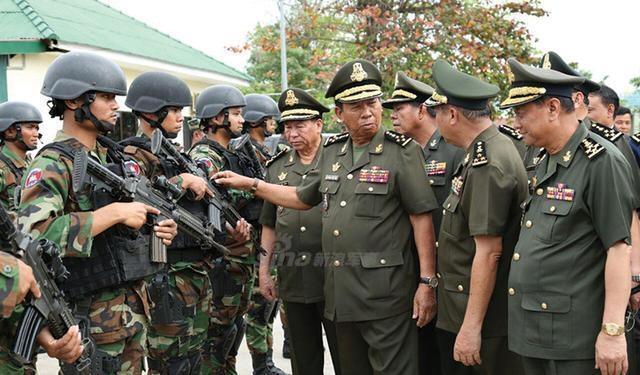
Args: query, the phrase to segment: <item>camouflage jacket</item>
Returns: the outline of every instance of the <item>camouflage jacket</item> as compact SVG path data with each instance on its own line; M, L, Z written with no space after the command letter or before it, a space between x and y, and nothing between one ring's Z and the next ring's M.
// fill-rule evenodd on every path
M10 315L16 305L16 300L19 283L19 270L17 260L15 257L7 253L0 252L0 298L2 309L2 317Z
M204 143L200 143L193 146L189 153L190 157L196 162L206 168L206 172L209 179L213 179L215 173L229 169L224 157L211 147ZM255 263L255 256L249 242L239 247L234 245L226 244L233 254L238 254L238 256L229 257L233 260L240 263L251 264ZM255 199L251 193L233 189L228 189L236 209L244 201ZM228 223L232 226L235 226L235 223ZM243 248L245 250L239 250Z
M0 177L0 203L8 212L15 212L17 208L17 203L14 199L16 187L18 187L21 181L21 175L16 175L15 171L19 171L23 174L30 161L30 157L23 159L8 148L6 144L0 148ZM8 161L12 165L7 165Z
M61 156L56 150L48 149L38 155L30 165L23 180L21 201L18 212L18 222L20 230L31 233L34 238L44 237L59 245L63 256L70 257L88 257L91 252L93 238L91 231L93 221L92 202L85 196L76 196L71 185L72 177L73 161ZM87 151L106 165L106 149L97 144L96 149ZM65 132L59 130L53 142L59 142L71 139Z

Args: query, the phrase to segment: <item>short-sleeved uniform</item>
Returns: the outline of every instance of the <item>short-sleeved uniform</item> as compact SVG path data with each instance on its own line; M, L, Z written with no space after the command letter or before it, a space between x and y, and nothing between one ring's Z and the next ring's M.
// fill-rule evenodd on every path
M343 373L365 373L372 371L388 374L407 374L417 372L417 363L413 351L417 342L415 323L411 318L412 302L418 279L414 261L415 246L409 215L427 213L437 208L437 201L428 183L420 147L408 137L380 128L358 160L354 162L352 141L347 133L329 138L326 142L317 171L311 172L297 190L299 199L310 206L322 205L322 244L325 255L325 317L336 322L340 360Z
M17 260L14 256L0 251L0 298L3 315L13 314L7 318L0 317L0 372L3 374L19 375L24 374L25 369L16 365L9 356L9 352L15 336L15 332L20 316L16 310L16 301L20 275ZM0 249L2 245L0 242Z
M633 201L629 177L629 165L614 145L587 130L584 126L579 126L562 150L553 155L544 154L538 164L531 186L532 193L525 204L519 240L512 258L508 289L509 321L509 348L525 357L525 362L531 358L553 361L587 361L586 368L594 368L595 341L601 327L604 304L604 269L608 249L619 241L630 242L629 230ZM567 370L567 375L585 372ZM530 372L536 374L545 372Z
M335 368L339 372L334 322L323 318L324 307L323 284L324 258L322 252L321 238L322 232L321 208L319 204L306 211L294 210L264 202L260 223L275 230L276 240L274 251L274 262L277 267L279 297L283 300L286 313L292 348L292 368L295 374L323 374L323 358L322 328L324 325ZM320 146L313 161L306 165L302 163L294 149L284 149L268 162L266 182L287 186L299 186L307 177L308 173L316 168L322 151Z
M513 142L494 126L490 126L476 137L467 151L467 156L454 175L450 194L444 204L444 216L439 238L438 259L438 317L437 327L442 331L441 350L444 373L459 374L471 373L472 369L453 361L453 344L463 322L469 298L472 265L476 250L474 236L498 236L502 238L502 254L498 263L495 283L482 328L483 341L481 355L483 362L478 368L493 374L517 374L521 370L517 358L509 358L506 343L507 328L506 324L507 314L506 288L510 259L518 237L521 206L527 196L527 179L523 164Z

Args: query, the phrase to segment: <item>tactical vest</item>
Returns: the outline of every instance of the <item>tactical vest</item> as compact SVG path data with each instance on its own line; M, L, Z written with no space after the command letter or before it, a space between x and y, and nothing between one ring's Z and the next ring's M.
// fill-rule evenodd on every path
M172 244L168 248L168 259L169 263L176 263L179 261L184 261L193 262L202 259L206 254L206 249L204 249L191 237L179 231L176 237L172 240ZM191 200L186 194L176 203L200 219L205 224L208 220L207 203L203 200L197 201ZM165 157L157 158L162 169L161 173L169 179L182 173L178 165L173 158ZM147 138L141 137L131 137L119 142L122 147L131 145L147 151L151 154L151 142Z
M23 175L24 170L17 168L9 158L5 154L0 153L0 159L7 167L10 171L15 177L16 182L16 186L14 192L14 196L8 198L14 200L14 207L18 207L20 202L21 182Z
M223 169L230 170L234 172L250 178L260 177L253 168L253 164L250 157L241 152L235 152L223 147L217 142L205 138L196 145L205 144L211 148L224 158L225 166ZM246 202L240 202L237 208L241 216L250 223L255 226L258 222L261 213L262 205L262 200L253 199Z
M65 293L72 300L92 294L99 290L108 288L112 289L125 286L156 273L162 269L163 264L150 262L150 250L152 227L145 224L138 232L122 224L117 224L94 237L91 255L87 258L63 258L63 263L69 272L69 276L61 286ZM95 187L88 181L87 188L77 195L89 195L94 210L114 202L113 197L109 191ZM52 149L58 152L62 156L73 160L76 152L82 150L82 146L75 138L59 142L52 143L42 148L38 154L45 150ZM120 176L128 177L125 173L124 158L118 151L110 147L108 154L110 163L106 167ZM86 176L89 181L92 177Z

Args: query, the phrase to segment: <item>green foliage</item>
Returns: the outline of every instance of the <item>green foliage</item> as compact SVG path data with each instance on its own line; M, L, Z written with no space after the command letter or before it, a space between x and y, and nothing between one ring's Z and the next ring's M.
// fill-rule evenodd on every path
M384 2L373 0L297 0L287 6L287 57L289 86L309 89L316 98L330 104L323 96L333 75L342 64L356 58L365 58L376 63L383 73L385 93L392 89L396 72L400 70L417 79L430 82L431 67L436 58L444 58L461 70L498 85L505 91L509 85L507 59L511 56L525 63L535 64L533 38L523 21L524 17L541 17L546 15L539 1L445 0L389 0ZM265 26L258 26L250 36L246 47L251 51L247 72L256 79L249 90L256 92L280 92L280 44L278 23Z

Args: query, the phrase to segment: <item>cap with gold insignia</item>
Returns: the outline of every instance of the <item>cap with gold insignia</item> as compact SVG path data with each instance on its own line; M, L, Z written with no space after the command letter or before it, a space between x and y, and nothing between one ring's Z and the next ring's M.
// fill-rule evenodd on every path
M403 72L398 72L396 75L395 86L391 98L383 102L382 106L389 109L393 109L393 104L397 103L414 102L423 103L433 94L434 90L431 86L409 77Z
M433 79L436 84L435 93L424 103L428 106L435 106L447 104L470 110L482 110L486 108L489 100L497 95L499 91L499 87L485 82L468 74L459 71L454 68L446 61L439 59L434 64L432 70Z
M571 76L582 77L582 75L566 63L557 53L550 51L542 56L539 67L546 69L551 69ZM597 83L585 77L583 84L574 85L574 89L581 92L586 95L587 95L591 92L599 90L601 86Z
M334 98L335 102L346 103L350 103L375 98L382 96L381 88L382 80L381 74L378 68L372 63L366 60L359 59L347 63L340 68L334 77L325 95L326 98Z
M322 114L330 110L315 99L315 98L302 89L294 88L289 88L282 93L278 101L278 108L281 113L280 123L281 122L296 120L305 120L320 117L322 117Z
M512 58L508 58L508 62L509 66L514 76L514 80L511 85L507 98L501 103L500 108L504 109L526 104L536 100L543 96L557 96L571 98L574 86L584 82L584 77L578 77L565 74L554 70L525 65Z

